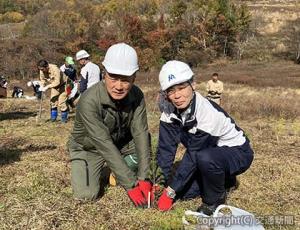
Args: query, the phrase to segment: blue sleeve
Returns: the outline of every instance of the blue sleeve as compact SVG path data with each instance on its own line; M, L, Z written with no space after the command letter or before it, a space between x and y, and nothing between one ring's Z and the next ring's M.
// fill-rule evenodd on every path
M157 154L157 160L158 166L162 169L166 182L170 179L172 167L175 157L177 148L179 141L179 127L176 127L176 125L160 121L159 134L159 138Z
M80 81L80 93L83 93L87 88L87 86L88 80L82 77Z
M86 69L85 72L86 70L85 74L83 74L83 68L81 72L80 88L79 91L80 89L80 93L83 93L87 88L88 81L89 75L88 71ZM86 75L84 76L82 75Z
M202 131L195 134L189 134L189 145L187 146L187 150L184 155L176 171L175 175L172 179L170 186L173 189L178 193L184 189L186 184L187 184L197 169L197 155L202 149L207 148L208 148L212 141L215 142L215 138L213 137L209 134L205 132Z

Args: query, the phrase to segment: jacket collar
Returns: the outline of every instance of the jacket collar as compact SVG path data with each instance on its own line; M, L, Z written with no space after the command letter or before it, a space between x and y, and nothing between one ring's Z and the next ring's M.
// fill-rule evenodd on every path
M181 122L185 128L189 129L193 127L197 122L195 114L196 102L196 94L194 93L193 97L189 106L186 110L180 113L178 110L175 110L175 112L171 114L171 119L173 120L177 120Z

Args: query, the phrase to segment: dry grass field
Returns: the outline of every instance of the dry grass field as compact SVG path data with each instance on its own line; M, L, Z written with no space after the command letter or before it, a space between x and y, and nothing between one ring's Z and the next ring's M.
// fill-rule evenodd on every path
M70 183L70 171L69 156L65 146L73 124L74 112L67 124L47 122L49 106L46 98L43 103L42 120L37 120L38 102L29 100L7 98L0 101L0 229L182 229L181 218L185 210L189 209L194 210L200 205L202 199L195 199L176 203L172 211L163 214L154 208L144 210L134 208L121 187L108 187L102 199L93 203L82 203L73 199ZM196 70L197 89L203 94L205 93L205 82L212 72L219 72L221 77L225 84L223 107L234 117L237 122L245 131L250 139L255 152L255 159L250 169L244 174L239 177L241 184L238 190L232 193L227 204L245 209L259 216L266 215L294 215L294 225L281 226L270 223L265 225L266 229L300 229L300 160L299 156L300 144L300 66L287 62L270 64L254 64L226 65L221 63L205 67ZM159 113L155 103L155 99L158 88L157 73L139 74L137 84L144 90L148 108L148 120L153 139L153 147L157 142ZM182 148L178 154L182 154Z

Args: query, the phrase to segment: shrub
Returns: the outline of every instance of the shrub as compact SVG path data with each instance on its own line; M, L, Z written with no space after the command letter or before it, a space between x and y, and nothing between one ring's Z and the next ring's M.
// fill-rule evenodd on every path
M5 23L18 23L24 21L25 19L23 15L21 13L13 11L14 12L7 12L0 17L0 22Z

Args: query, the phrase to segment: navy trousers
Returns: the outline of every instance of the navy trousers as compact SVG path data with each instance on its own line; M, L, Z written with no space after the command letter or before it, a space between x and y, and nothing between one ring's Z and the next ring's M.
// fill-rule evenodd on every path
M221 147L215 147L207 148L197 152L193 151L187 151L182 160L170 185L176 192L177 198L182 199L195 198L193 197L201 196L203 201L208 204L214 204L219 198L223 196L226 188L233 185L237 175L238 175L246 171L250 166L253 160L253 152L247 140L242 146L229 147L225 146ZM190 178L183 183L181 177L182 171L186 175L187 170L189 172Z

